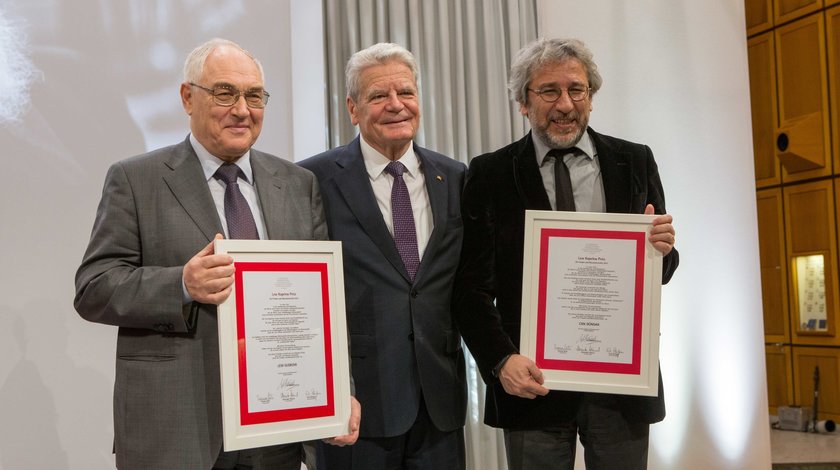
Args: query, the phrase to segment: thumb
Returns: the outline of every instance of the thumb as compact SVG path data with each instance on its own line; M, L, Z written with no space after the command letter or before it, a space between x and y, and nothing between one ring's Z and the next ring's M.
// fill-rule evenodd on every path
M647 215L651 215L655 214L655 210L653 205L651 204L647 204L647 205L645 208L644 214Z
M214 254L214 246L215 240L219 240L224 239L223 234L217 233L214 238L214 239L209 242L203 249L198 252L196 256L201 257L210 255Z

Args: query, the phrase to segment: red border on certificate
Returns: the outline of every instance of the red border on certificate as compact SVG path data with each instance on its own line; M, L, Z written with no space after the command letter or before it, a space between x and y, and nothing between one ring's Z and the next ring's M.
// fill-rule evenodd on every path
M236 321L238 352L239 396L240 420L242 425L250 425L329 416L334 415L335 411L331 342L328 267L325 263L280 262L235 262L236 314ZM248 372L247 368L243 284L242 279L243 273L248 271L267 272L316 272L320 274L323 313L325 360L326 404L321 406L295 408L283 410L252 412L248 411Z
M537 319L536 332L537 330L535 362L538 367L547 369L589 372L598 372L639 375L641 371L641 350L644 286L645 234L640 232L588 230L562 229L551 229L545 228L540 230L540 257L539 262ZM545 359L546 300L548 269L549 240L555 237L569 238L606 239L624 239L636 242L635 280L633 310L633 332L632 361L626 364L592 361Z

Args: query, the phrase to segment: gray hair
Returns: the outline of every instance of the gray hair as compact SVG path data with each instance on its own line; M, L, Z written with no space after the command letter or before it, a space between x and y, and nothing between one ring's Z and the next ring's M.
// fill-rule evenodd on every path
M521 104L527 104L527 89L532 76L537 69L545 65L556 63L571 59L576 59L580 61L586 70L588 82L591 89L590 96L594 95L602 86L603 80L593 59L593 54L582 41L575 39L551 39L541 38L527 45L518 52L511 66L510 76L508 87L511 98Z
M392 43L377 43L353 54L346 65L345 72L345 77L348 97L355 102L358 102L361 83L361 74L366 68L378 65L383 65L392 61L397 61L408 67L411 71L416 85L419 81L419 70L415 59L412 53L400 45Z
M188 83L192 82L194 83L199 81L203 73L206 59L216 48L227 46L237 49L253 60L259 71L261 80L264 81L264 74L262 64L251 53L232 41L220 38L213 38L195 48L188 56L185 62L183 71L184 77L184 81Z

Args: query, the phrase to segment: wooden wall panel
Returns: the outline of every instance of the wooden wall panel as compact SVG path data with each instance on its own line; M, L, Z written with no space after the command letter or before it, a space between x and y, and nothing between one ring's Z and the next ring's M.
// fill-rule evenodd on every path
M818 419L831 419L836 421L840 420L840 349L830 348L801 348L793 348L793 358L795 401L802 406L813 406L814 396L814 378L815 368L819 366L819 388Z
M755 174L757 187L762 187L779 184L781 180L780 165L775 153L775 135L778 124L778 114L776 96L776 80L774 38L773 33L766 33L748 40L748 49L750 84L751 105Z
M780 24L817 11L823 7L823 0L775 0L775 4L774 15L776 24Z
M835 174L840 173L840 5L826 10L827 48L827 62L829 73L830 104L833 139L833 154L834 170ZM840 0L836 1L840 4Z
M773 11L772 0L745 0L745 16L747 33L748 37L767 30L773 27Z
M762 295L765 341L769 343L790 343L790 326L788 310L787 272L784 239L784 226L781 190L777 188L757 191L757 209Z
M818 13L776 29L776 60L778 87L779 128L776 134L776 154L782 164L782 181L793 181L831 175L830 138L825 48L824 13Z
M766 357L766 366L768 393L768 402L771 414L776 414L778 406L789 406L794 405L795 398L794 397L792 363L792 355L790 346L769 345L765 347Z
M822 180L783 188L784 200L785 234L788 271L789 307L790 311L792 343L797 344L824 345L840 345L840 340L835 333L839 316L837 310L838 289L837 280L837 248L835 224L835 198L832 180ZM797 285L796 256L822 255L824 263L823 300L827 317L827 331L807 331L800 318L800 300Z

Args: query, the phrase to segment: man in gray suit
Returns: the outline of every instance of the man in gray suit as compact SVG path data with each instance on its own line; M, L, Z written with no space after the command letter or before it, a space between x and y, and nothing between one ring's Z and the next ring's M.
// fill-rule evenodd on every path
M230 295L234 272L233 259L225 254L214 254L213 239L234 236L246 225L247 238L274 239L326 239L327 231L317 184L312 174L288 162L251 148L259 135L269 94L265 91L262 65L249 53L231 41L213 39L195 49L187 59L180 91L183 108L190 117L190 135L181 143L113 164L108 172L88 247L76 275L75 309L88 321L119 326L114 397L115 455L119 469L209 469L214 468L301 469L302 445L294 444L223 453L216 306ZM359 406L354 400L349 434L330 441L338 445L353 444L359 432ZM238 211L225 213L230 197L242 203ZM221 179L222 168L232 168L230 184Z
M466 399L464 364L459 335L449 311L453 280L462 243L460 195L464 183L465 165L412 143L420 122L416 63L411 53L396 44L377 44L354 54L345 69L348 87L347 105L353 124L359 125L360 135L350 143L301 162L304 167L313 171L320 182L331 239L343 241L347 314L355 392L365 409L359 441L353 448L320 447L319 457L329 469L464 469L464 427Z

